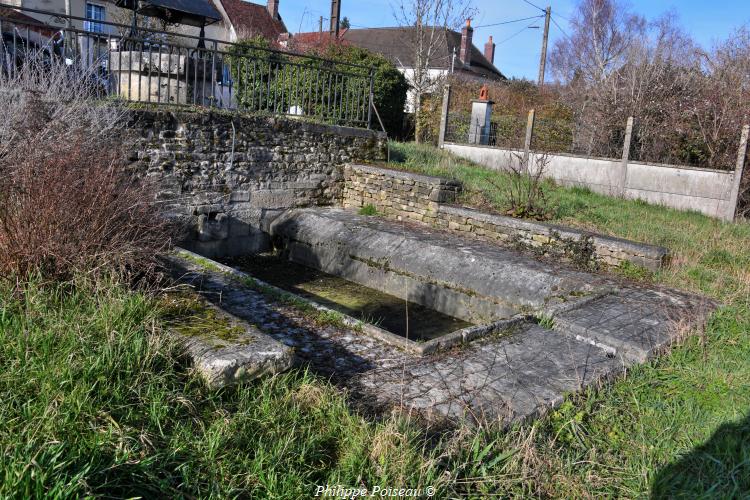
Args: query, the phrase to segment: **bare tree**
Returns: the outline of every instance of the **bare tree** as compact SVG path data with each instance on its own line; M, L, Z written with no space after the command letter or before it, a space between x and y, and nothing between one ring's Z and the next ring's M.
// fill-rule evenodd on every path
M434 90L436 86L446 75L431 70L436 67L445 66L446 62L437 60L446 56L440 45L445 47L447 31L458 29L466 19L471 17L475 11L469 0L399 0L394 6L394 15L399 25L410 29L405 41L409 46L413 61L413 70L406 76L413 91L413 104L415 112L416 140L420 140L420 111L422 96Z
M618 0L581 0L570 24L571 35L558 41L553 49L551 61L554 74L565 84L561 96L574 115L574 150L591 155L616 156L621 155L625 124L629 116L635 117L636 128L630 158L667 163L682 163L731 169L743 116L747 115L750 43L747 29L739 30L726 42L709 51L702 50L680 27L675 14L667 14L649 23L632 13Z

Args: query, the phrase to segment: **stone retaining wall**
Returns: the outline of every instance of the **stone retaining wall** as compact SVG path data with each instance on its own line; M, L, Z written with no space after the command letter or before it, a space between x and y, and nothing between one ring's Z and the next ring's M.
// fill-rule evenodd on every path
M270 117L199 111L132 110L129 117L127 144L133 167L157 181L160 190L159 195L173 213L186 218L192 228L190 237L183 245L207 256L242 254L258 251L267 243L267 237L259 229L266 212L296 207L333 205L341 198L343 164L353 161L385 159L386 140L384 135L369 130L317 124L281 117Z
M454 203L463 186L458 181L363 165L347 165L344 170L343 208L357 208L372 205L383 215L399 220L411 220L428 223L437 223L438 211L441 203Z
M518 219L450 205L455 202L461 190L460 182L446 179L369 166L347 165L344 170L343 204L345 208L359 208L372 204L382 216L398 220L410 220L448 229L478 239L525 247L541 255L563 258L583 266L618 266L627 261L652 270L659 270L668 259L668 250L664 248L554 225Z

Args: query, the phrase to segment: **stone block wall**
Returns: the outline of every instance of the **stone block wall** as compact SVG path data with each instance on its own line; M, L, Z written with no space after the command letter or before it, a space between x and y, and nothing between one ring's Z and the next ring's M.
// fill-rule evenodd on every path
M462 186L458 181L363 165L347 165L344 169L343 206L347 208L358 208L373 205L379 213L397 220L410 220L427 223L437 223L438 211L441 203L455 203Z
M282 117L270 117L199 111L132 110L128 118L128 135L125 141L133 167L157 182L160 197L173 214L185 218L191 228L186 247L210 257L259 251L268 244L266 235L260 230L268 213L294 207L336 205L342 196L343 167L347 162L382 160L386 155L386 140L383 134L368 130L318 124Z
M541 255L565 259L586 267L601 265L615 267L627 261L652 270L659 270L668 260L668 250L664 248L554 225L512 218L462 207L452 206L461 190L461 182L405 172L369 166L347 165L344 170L343 204L345 208L359 208L372 204L382 216L398 220L411 220L451 230L472 238L523 247Z

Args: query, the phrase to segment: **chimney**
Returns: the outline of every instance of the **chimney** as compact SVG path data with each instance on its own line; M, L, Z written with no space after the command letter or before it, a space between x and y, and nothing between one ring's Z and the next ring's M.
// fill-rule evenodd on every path
M470 66L471 62L472 41L473 33L473 29L471 26L471 20L470 18L466 20L466 24L462 31L461 44L459 57L462 62L466 67Z
M267 9L273 19L275 20L279 18L279 0L268 0L267 5Z
M494 64L495 49L496 45L493 42L493 38L491 34L488 41L484 47L484 55L487 60L492 64Z

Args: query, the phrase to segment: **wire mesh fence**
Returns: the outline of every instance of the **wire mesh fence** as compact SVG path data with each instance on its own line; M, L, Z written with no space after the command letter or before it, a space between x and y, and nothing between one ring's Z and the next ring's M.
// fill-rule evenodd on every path
M249 43L232 43L176 32L169 32L140 27L135 34L125 25L98 20L94 23L88 19L31 9L15 9L33 14L42 14L66 25L61 28L24 16L19 18L3 8L0 12L0 66L5 74L17 73L32 56L45 58L51 64L62 63L72 71L84 72L95 83L93 97L116 96L125 100L145 103L217 107L224 109L309 117L317 121L359 127L369 127L371 122L371 99L375 73L369 67L257 46ZM76 28L73 24L82 22L85 29Z
M464 144L478 144L513 149L520 149L524 146L526 123L526 118L509 115L503 115L493 116L488 127L482 123L472 123L471 113L465 112L455 112L449 114L446 126L445 141Z
M619 159L623 157L628 120L611 120L605 123L571 117L550 116L549 112L543 108L535 111L530 146L530 150L547 153L560 153L592 158ZM739 130L735 139L724 141L717 150L711 150L702 142L688 135L685 131L656 129L640 122L638 117L634 117L629 152L630 161L708 168L724 170L733 170L740 137ZM527 116L492 113L488 127L483 123L476 122L469 111L452 110L448 116L445 141L464 144L477 144L512 149L524 149L527 130Z

